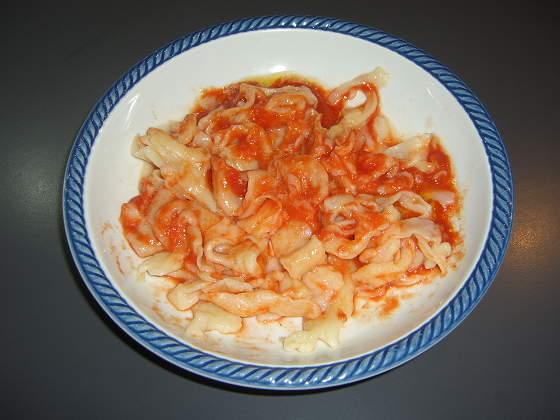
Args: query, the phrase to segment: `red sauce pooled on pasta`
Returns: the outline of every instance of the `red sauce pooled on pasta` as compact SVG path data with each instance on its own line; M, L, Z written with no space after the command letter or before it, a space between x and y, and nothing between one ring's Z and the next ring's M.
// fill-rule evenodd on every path
M442 233L445 241L449 241L454 248L461 243L460 234L454 230L453 221L459 210L459 199L448 205L443 205L429 197L432 191L448 191L458 197L450 160L438 141L431 141L428 159L436 168L427 173L411 168L405 169L396 163L397 177L385 168L393 159L381 153L361 150L341 163L336 156L320 157L320 161L328 161L341 170L357 185L357 193L384 196L393 194L405 190L411 190L423 197L433 208L432 219L443 228ZM321 86L310 81L293 76L288 76L274 80L264 86L268 88L281 88L287 86L308 87L318 100L315 108L321 115L321 126L327 129L339 123L343 116L343 99L334 105L329 105L327 98L329 93ZM284 125L287 130L282 146L290 142L289 138L297 138L309 131L309 127L297 121L303 117L302 112L293 112L286 116L281 116L264 108L266 101L256 102L251 109L252 122L267 130ZM198 120L208 115L209 110L202 107L199 103L212 103L214 109L220 106L228 107L235 105L239 95L239 83L221 88L205 89L194 110ZM263 168L269 163L270 157L263 156L259 141L258 129L254 128L236 137L238 144L236 148L242 158L256 159ZM283 204L288 219L300 220L310 224L315 232L320 228L319 204L303 208L298 201L285 200ZM247 182L240 175L239 171L228 169L222 182L238 196L243 197L247 190ZM132 200L144 212L153 194L144 190L141 195ZM215 118L214 131L231 129L232 125L226 118ZM130 218L120 217L126 232L137 228L138 221ZM405 218L419 215L396 204L397 208ZM376 87L372 84L363 84L360 88L378 94ZM349 173L344 164L350 161L356 169L357 173ZM415 182L411 185L410 179L398 175L406 172L411 174ZM385 144L397 144L399 141L391 137ZM260 86L264 85L256 81L246 81L249 85ZM170 240L175 235L175 231L169 230ZM379 106L371 119L380 114ZM302 196L303 201L308 197Z
M205 90L193 110L199 134L203 132L214 145L195 144L196 150L219 150L189 172L174 169L143 181L140 195L123 205L120 219L125 235L138 254L152 255L163 250L185 254L182 266L183 280L194 281L206 253L211 251L219 258L243 242L239 232L270 241L255 259L252 275L221 266L218 276L241 278L256 290L268 290L278 294L279 281L267 276L270 261L276 257L272 236L292 221L303 222L324 246L328 265L347 278L375 263L383 264L385 260L378 255L370 255L378 245L375 240L393 240L382 236L395 220L392 211L398 214L397 223L425 216L425 204L430 206L429 219L434 222L443 242L449 243L455 253L463 240L454 226L461 204L450 159L436 136L431 136L422 166L408 164L385 150L401 143L388 128L388 134L379 140L374 121L384 119L379 106L360 126L348 128L342 124L352 110L343 107L359 90L368 97L379 94L373 82L361 82L333 100L332 94L316 83L290 74L273 80L250 81ZM227 200L212 210L198 202L189 191L177 194L186 176L196 177L197 170L204 174L197 180L215 196L217 191L226 192ZM177 195L176 200L189 200L189 211L181 210L162 219L152 213L158 181ZM389 274L381 274L379 285L356 279L354 294L376 301L383 297L388 289L415 283L394 283ZM222 244L211 250L205 249L207 232L225 217L230 217L228 244ZM423 264L410 264L398 273L407 278L427 278L439 269L435 264L428 268ZM414 248L417 256L421 247L420 240L412 234L398 238L400 246L394 254L395 264L406 255L407 246ZM382 306L379 316L386 316L399 307L399 300L391 294ZM251 98L243 96L242 89L249 90L247 85L265 89ZM200 224L198 234L190 230L188 216ZM339 308L335 317L345 323L347 315ZM268 89L275 89L276 103L271 107L272 96L265 93ZM246 107L243 113L228 115L228 110ZM366 251L353 252L363 238ZM271 225L264 231L258 227L263 220ZM275 311L274 307L263 304L262 311ZM365 111L369 101L354 108ZM286 97L282 97L283 88L292 89ZM397 196L389 205L378 204ZM400 193L417 198L400 199ZM173 132L169 135L178 140L180 133ZM251 219L260 210L261 218ZM208 122L210 129L199 129Z

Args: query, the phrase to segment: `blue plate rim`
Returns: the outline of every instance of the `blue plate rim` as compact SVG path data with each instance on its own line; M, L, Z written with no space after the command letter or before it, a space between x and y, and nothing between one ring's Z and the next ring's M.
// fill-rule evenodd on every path
M513 221L514 201L512 173L504 144L494 123L485 108L469 88L454 73L433 57L404 40L380 30L356 23L327 17L292 15L277 15L242 19L215 25L179 38L146 57L124 74L101 98L85 120L72 147L65 172L62 201L64 227L74 261L89 290L108 315L130 336L153 353L186 370L214 380L244 387L295 391L338 386L367 379L392 369L414 358L434 345L454 329L473 309L485 293L496 275L503 260L510 236ZM435 77L457 100L470 117L479 134L486 152L492 176L494 198L492 206L492 218L488 237L479 260L465 283L449 303L430 320L400 340L366 355L332 364L303 367L268 367L237 362L204 353L181 342L163 332L147 321L131 307L112 285L100 266L88 237L83 204L83 189L88 159L98 133L114 107L142 78L177 55L210 41L240 33L273 29L305 29L333 32L359 38L384 47L408 59Z

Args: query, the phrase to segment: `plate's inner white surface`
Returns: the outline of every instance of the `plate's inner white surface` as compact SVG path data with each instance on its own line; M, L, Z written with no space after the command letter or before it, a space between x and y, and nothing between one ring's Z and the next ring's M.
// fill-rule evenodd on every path
M197 348L238 361L273 366L305 365L338 361L373 351L403 337L429 320L453 297L471 272L483 248L491 219L492 199L491 177L486 154L476 129L455 98L434 78L413 63L391 51L372 43L348 36L323 31L286 29L252 32L225 37L189 50L155 70L143 79L116 105L96 139L87 167L84 200L89 237L104 272L125 299L151 323L163 331ZM331 349L320 342L315 352L305 355L284 352L279 339L301 324L301 320L287 320L262 326L249 319L240 334L229 336L211 332L204 341L184 335L185 317L168 303L165 296L169 285L158 279L140 283L136 280L136 268L141 260L131 251L122 235L119 219L121 205L137 194L143 163L130 155L131 142L136 135L145 133L150 126L167 127L170 120L182 120L203 88L225 85L248 77L286 71L292 71L320 82L327 87L334 87L380 65L391 74L389 85L380 91L381 109L403 138L423 132L436 132L453 161L459 188L464 197L462 224L464 235L464 258L456 271L437 281L390 292L401 295L399 307L388 316L376 316L383 308L383 301L367 315L348 321L342 329L339 348Z

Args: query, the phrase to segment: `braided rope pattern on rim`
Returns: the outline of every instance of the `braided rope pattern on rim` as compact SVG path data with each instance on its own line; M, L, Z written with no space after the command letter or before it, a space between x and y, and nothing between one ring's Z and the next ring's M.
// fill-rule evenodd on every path
M498 270L505 253L512 225L513 211L513 184L510 166L503 143L496 127L481 103L462 81L437 60L409 43L384 32L362 25L336 19L310 16L269 16L239 20L218 25L190 34L171 43L147 57L131 69L108 90L88 116L77 137L68 160L63 191L63 213L65 229L75 262L90 291L113 320L142 345L167 360L189 371L223 382L257 388L298 390L334 386L357 381L385 372L415 357L439 341L464 319L485 293ZM479 133L485 147L492 175L494 192L493 214L489 235L480 259L471 275L453 299L431 320L398 342L367 355L335 364L321 366L281 368L244 364L212 356L192 348L165 334L138 314L115 289L100 267L88 237L83 204L84 179L89 156L98 133L114 106L144 77L156 68L185 51L218 38L245 32L282 28L292 28L328 31L363 39L375 43L407 58L435 77L450 91L467 112Z

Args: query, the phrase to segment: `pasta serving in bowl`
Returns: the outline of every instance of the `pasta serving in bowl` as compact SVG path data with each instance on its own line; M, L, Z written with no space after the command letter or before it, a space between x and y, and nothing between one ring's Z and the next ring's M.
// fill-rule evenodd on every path
M186 330L189 335L199 336L209 329L232 334L241 330L242 318L257 316L257 321L269 322L284 317L303 317L303 328L284 338L284 350L313 351L319 338L333 348L338 346L338 331L355 310L354 296L385 293L387 287L413 285L437 274L446 275L453 246L457 248L459 235L450 227L459 202L450 162L434 134L421 134L400 142L391 136L388 120L379 111L377 89L385 85L390 76L380 66L321 96L316 87L294 76L276 80L272 88L253 83L237 83L205 94L198 102L198 112L188 114L183 121L172 125L170 134L153 126L133 142L133 155L154 165L154 172L142 180L141 193L122 206L120 219L125 237L138 256L147 258L138 268L139 275L168 276L180 282L168 293L168 300L180 311L192 310L194 314ZM343 107L360 92L364 97L361 106Z
M278 389L318 388L356 381L384 372L415 357L445 336L472 310L496 274L508 241L513 206L511 175L502 142L489 116L468 88L440 63L409 44L374 29L326 18L283 16L233 22L184 37L142 61L115 84L87 119L71 154L65 182L64 215L69 242L78 267L92 293L113 319L142 345L180 367L214 379L244 386Z

